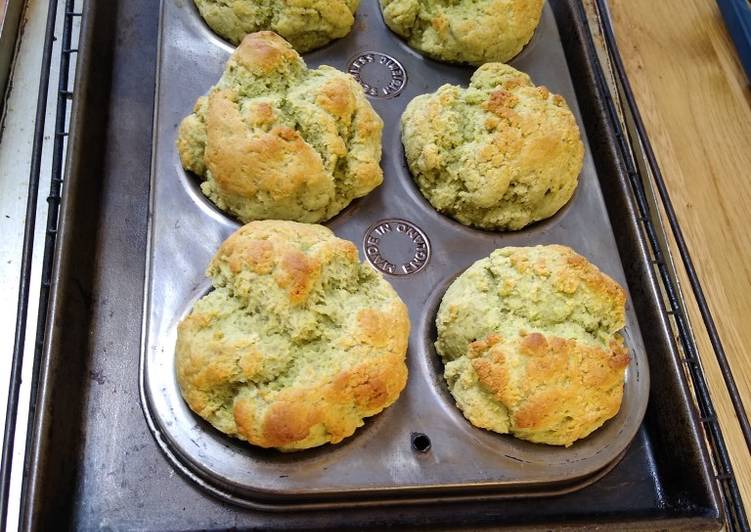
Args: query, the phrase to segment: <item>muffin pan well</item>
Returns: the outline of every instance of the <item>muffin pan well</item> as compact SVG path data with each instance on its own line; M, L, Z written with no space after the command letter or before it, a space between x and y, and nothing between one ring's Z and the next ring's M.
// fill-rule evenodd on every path
M445 83L466 85L474 69L434 62L414 52L384 26L376 0L362 2L352 34L304 57L309 66L325 64L354 73L367 87L373 105L384 121L383 149L384 184L326 224L338 235L360 245L361 258L382 271L409 307L412 329L408 354L409 382L400 399L342 443L290 454L260 449L224 436L194 415L181 398L175 377L174 354L176 325L208 287L203 272L220 243L240 225L196 196L201 193L181 168L175 145L178 124L195 102L217 80L232 49L206 27L190 0L163 0L150 212L150 232L141 370L142 398L151 429L173 465L212 493L241 505L279 509L416 502L423 500L533 496L571 491L595 481L617 462L636 433L646 410L649 386L647 360L634 311L629 303L624 334L632 359L627 370L623 404L618 415L588 437L567 448L538 445L477 429L465 420L446 389L440 361L433 348L435 312L449 283L470 265L499 247L559 243L572 247L625 287L626 282L552 10L546 4L541 23L531 44L510 63L567 100L583 133L586 155L578 189L570 203L554 217L516 232L498 233L468 228L434 211L417 189L408 171L400 141L399 119L408 101Z

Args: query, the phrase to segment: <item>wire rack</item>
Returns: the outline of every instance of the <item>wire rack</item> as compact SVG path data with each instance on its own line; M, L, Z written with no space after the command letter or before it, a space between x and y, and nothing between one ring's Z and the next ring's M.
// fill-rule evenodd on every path
M29 311L29 297L32 286L32 264L37 215L37 203L40 187L45 125L47 114L54 44L57 39L55 34L59 5L58 0L49 0L34 132L21 263L21 271L13 352L12 357L3 445L0 460L0 530L6 530L11 483L12 461L14 454L19 403ZM64 151L66 144L68 115L74 92L69 89L71 58L78 50L72 47L74 18L81 16L81 11L75 11L76 0L65 0L62 29L58 85L55 106L55 131L53 141L46 225L41 278L31 376L28 421L32 420L35 412L36 396L51 282L52 262L57 233L59 209L63 184ZM28 449L31 432L27 432L26 444ZM27 467L24 463L24 479Z
M702 367L696 342L692 332L658 210L650 207L649 194L653 195L656 188L711 342L747 446L751 451L751 428L722 343L694 266L663 177L658 165L632 92L618 48L605 0L595 0L599 24L616 84L617 95L612 95L600 64L597 73L601 90L625 102L621 108L626 118L625 124L621 119L613 97L605 99L627 170L633 194L639 213L642 229L650 246L653 266L661 281L668 315L676 335L675 339L682 354L682 361L693 388L699 419L704 427L707 441L711 454L716 478L722 494L728 529L748 531L749 525L727 448ZM590 40L590 45L594 52L594 41Z
M598 29L604 39L607 56L604 62L616 83L615 94L601 64L595 64L600 90L603 94L627 169L634 200L639 212L642 228L650 247L653 265L663 286L666 311L674 328L676 345L683 354L684 367L693 389L698 415L704 428L723 502L728 529L747 531L749 526L732 466L701 364L658 211L653 205L656 189L684 265L747 444L751 450L751 429L720 338L695 270L663 178L650 144L621 60L604 0L593 0L597 9ZM43 55L27 203L15 337L4 438L0 466L0 530L5 529L8 508L11 471L24 355L30 292L37 203L40 185L45 126L58 4L58 0L50 0ZM32 365L29 420L33 419L50 289L53 253L56 242L59 207L64 183L63 174L68 118L74 94L69 87L72 56L78 52L74 45L74 19L82 14L75 9L77 0L64 0L60 61L60 73L56 95L55 128L52 151L50 183L39 304ZM592 57L598 57L594 39L588 41ZM582 19L591 21L580 3ZM27 433L27 449L32 433ZM24 478L29 466L24 462Z

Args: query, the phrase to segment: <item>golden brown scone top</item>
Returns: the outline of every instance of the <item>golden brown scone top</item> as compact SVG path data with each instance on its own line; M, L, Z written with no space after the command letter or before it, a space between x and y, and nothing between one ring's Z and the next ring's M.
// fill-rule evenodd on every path
M445 84L433 93L419 96L410 102L402 117L402 139L410 171L422 193L435 208L464 224L491 230L518 230L529 224L552 216L568 202L574 193L583 164L584 150L576 120L564 99L542 86L535 86L527 74L501 63L487 63L475 71L468 88Z
M206 22L216 33L234 44L240 43L245 35L264 30L271 30L281 35L292 44L297 51L301 53L323 46L332 40L346 36L350 31L354 23L354 16L359 4L359 0L198 0L194 0L200 14Z
M543 0L456 0L449 2L442 0L380 0L385 22L396 33L405 38L410 46L433 58L444 61L479 65L490 62L505 62L516 56L531 39L541 17Z
M177 146L183 167L206 179L201 186L203 193L220 208L244 222L262 219L285 219L313 223L330 219L356 198L367 194L382 182L383 174L380 166L382 121L372 108L359 84L349 75L327 66L309 71L302 59L286 41L272 32L259 32L247 36L229 59L223 76L207 95L198 99L193 111L180 125Z
M625 293L621 287L584 258L565 246L550 245L525 248L502 248L474 264L451 285L443 299L437 318L438 337L436 348L446 364L445 377L458 406L474 425L535 442L567 446L589 434L618 413L622 399L624 375L630 359L619 331L625 324Z
M265 221L247 224L227 239L218 251L207 270L215 289L201 299L179 326L176 351L178 380L184 397L191 409L223 432L262 447L272 447L287 451L309 448L329 442L336 443L353 434L366 418L393 404L406 384L407 372L405 361L409 327L407 309L389 284L372 269L358 262L357 251L353 243L336 238L326 227L289 222Z

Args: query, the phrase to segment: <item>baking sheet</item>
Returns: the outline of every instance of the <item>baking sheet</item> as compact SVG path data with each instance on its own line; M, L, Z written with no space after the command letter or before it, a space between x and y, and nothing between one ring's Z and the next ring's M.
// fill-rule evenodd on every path
M24 530L76 529L203 530L209 529L304 530L414 528L477 530L485 527L548 530L566 525L613 530L636 529L716 530L723 524L720 501L700 422L695 411L653 271L622 158L629 155L619 150L617 125L608 114L608 91L598 83L598 66L580 0L549 0L559 27L613 226L650 361L650 400L644 421L622 460L597 482L571 493L544 499L522 497L493 501L485 493L447 503L437 496L423 505L332 509L312 512L265 512L228 504L195 485L201 479L182 468L159 446L138 399L147 230L160 5L150 0L132 0L127 3L87 2L84 11L58 242L47 335L40 363L39 398L32 427L22 500Z

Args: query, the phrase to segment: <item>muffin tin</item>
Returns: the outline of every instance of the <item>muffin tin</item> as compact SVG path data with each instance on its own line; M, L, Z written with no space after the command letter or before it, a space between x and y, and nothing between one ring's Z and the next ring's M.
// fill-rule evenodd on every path
M420 56L384 26L376 0L362 2L352 34L304 57L310 67L327 64L355 75L365 86L374 107L384 121L384 185L353 203L327 224L337 235L361 245L361 256L382 271L409 307L412 326L408 353L409 381L399 400L342 443L291 454L261 449L225 436L192 413L182 399L175 377L174 350L177 324L211 287L203 272L218 247L240 224L214 207L200 192L198 178L183 171L175 146L178 125L197 99L219 79L232 47L210 32L190 0L163 0L150 209L150 224L141 367L141 391L145 413L156 439L174 466L210 492L240 505L268 509L286 509L418 502L439 499L522 497L570 492L597 480L618 462L636 433L646 410L649 387L648 365L636 317L629 302L624 336L632 359L627 371L623 403L619 414L587 438L566 449L534 444L473 427L456 407L442 377L442 365L433 348L435 314L447 286L472 263L499 247L559 243L571 246L625 287L626 282L552 10L546 5L534 39L510 64L566 98L582 130L586 154L579 186L572 200L554 217L516 232L498 233L472 229L436 212L417 190L406 167L399 132L399 119L408 101L445 83L467 85L474 68L439 63Z

